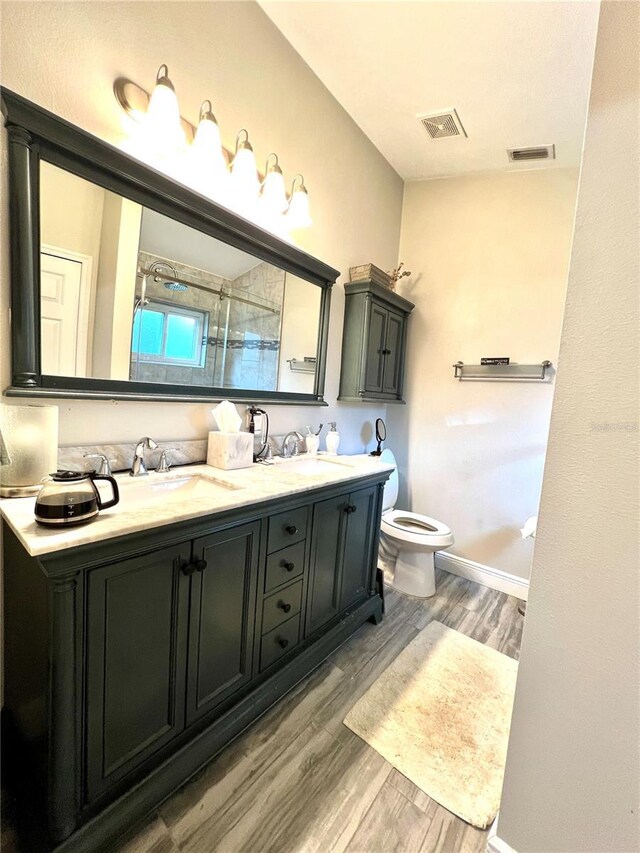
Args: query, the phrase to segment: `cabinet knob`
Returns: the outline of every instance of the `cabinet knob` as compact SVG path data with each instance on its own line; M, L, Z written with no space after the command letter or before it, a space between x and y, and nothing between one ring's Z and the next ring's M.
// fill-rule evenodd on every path
M204 571L207 567L207 561L203 559L200 560L196 562L195 568L200 572Z
M391 350L389 349L384 349L383 352L384 355L388 355L391 354Z
M196 567L194 563L187 563L182 566L182 573L187 576L191 575L196 569Z
M354 505L349 505L345 506L344 511L345 513L350 514L354 513L357 511L357 507Z
M291 535L293 535L298 532L298 528L294 525L287 525L285 528L286 532L290 534Z
M287 570L285 571L290 572L294 570L295 566L296 565L292 562L288 561L282 561L282 566Z
M285 603L284 601L280 600L277 605L280 608L286 613L290 612L291 608L292 610L292 605L289 603Z
M283 649L287 647L289 643L288 639L283 638L279 638L277 642L279 646Z

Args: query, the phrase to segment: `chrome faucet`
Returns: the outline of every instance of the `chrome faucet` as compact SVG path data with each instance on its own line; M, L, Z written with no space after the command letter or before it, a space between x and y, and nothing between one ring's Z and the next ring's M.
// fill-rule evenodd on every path
M153 450L158 448L157 443L152 439L148 437L142 437L136 445L131 469L129 473L132 476L143 476L149 474L144 462L144 450L146 449Z
M303 440L303 436L297 431L293 430L286 434L283 440L282 447L282 454L283 458L289 458L298 455L298 442ZM295 441L292 447L289 442L293 437Z

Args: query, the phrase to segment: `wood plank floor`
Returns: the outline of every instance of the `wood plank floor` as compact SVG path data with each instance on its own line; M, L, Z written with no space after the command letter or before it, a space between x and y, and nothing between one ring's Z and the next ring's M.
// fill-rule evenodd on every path
M447 573L437 571L437 595L424 602L388 592L386 617L380 627L367 623L311 675L252 726L159 809L146 826L112 849L125 853L323 853L342 850L351 853L479 853L486 848L487 832L470 827L428 797L341 723L350 708L422 628L435 619L517 659L520 647L523 618L517 611L518 600Z

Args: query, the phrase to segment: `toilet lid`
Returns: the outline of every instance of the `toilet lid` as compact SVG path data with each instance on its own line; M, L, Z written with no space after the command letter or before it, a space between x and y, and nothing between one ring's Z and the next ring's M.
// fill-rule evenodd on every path
M407 533L414 535L427 537L434 536L446 536L451 534L451 530L447 526L435 519L421 514L400 510L393 510L383 515L383 521L392 527Z

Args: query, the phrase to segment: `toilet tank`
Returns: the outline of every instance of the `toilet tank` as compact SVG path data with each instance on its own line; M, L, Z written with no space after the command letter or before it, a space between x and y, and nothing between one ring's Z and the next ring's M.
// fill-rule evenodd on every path
M395 469L391 474L384 487L383 498L383 504L382 509L383 513L394 508L396 504L398 496L398 482L397 464L393 452L389 449L384 449L379 457L381 462L394 465Z

